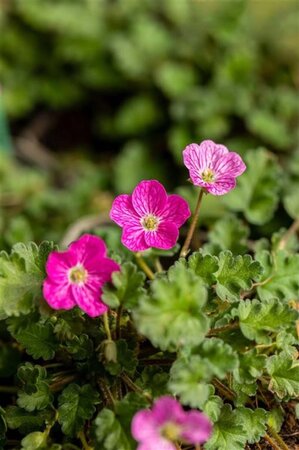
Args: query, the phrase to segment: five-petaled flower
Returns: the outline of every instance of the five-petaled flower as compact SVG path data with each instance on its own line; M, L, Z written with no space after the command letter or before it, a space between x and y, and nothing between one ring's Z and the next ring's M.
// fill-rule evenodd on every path
M246 166L240 156L236 152L231 152L223 145L217 144L210 140L205 140L200 145L196 144L191 144L187 146L183 152L183 158L185 166L189 169L190 177L194 185L200 186L213 195L223 195L236 187L236 177L240 175L246 170Z
M153 247L161 249L169 249L173 247L178 239L179 229L190 216L190 210L188 204L183 198L175 194L168 196L162 184L155 180L143 180L135 188L132 195L119 195L114 201L110 213L111 219L123 228L122 239L122 243L132 251L138 252Z
M114 261L106 256L106 246L102 239L93 235L85 234L79 239L71 244L67 250L62 252L54 251L50 253L46 265L47 277L43 284L43 291L44 297L49 305L54 309L70 309L77 305L90 316L93 317L100 315L107 311L108 307L101 301L102 287L104 283L110 281L112 272L119 270L119 265Z
M156 400L151 410L147 409L138 411L133 418L131 427L132 435L139 443L137 450L176 450L175 442L179 441L187 444L200 445L208 440L212 431L212 425L209 419L202 413L196 410L184 411L179 402L170 396L165 396Z

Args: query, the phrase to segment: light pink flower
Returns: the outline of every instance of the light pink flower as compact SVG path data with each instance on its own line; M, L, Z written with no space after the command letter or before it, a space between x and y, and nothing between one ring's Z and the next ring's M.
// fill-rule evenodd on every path
M107 311L108 307L101 301L102 287L104 283L110 281L112 272L119 270L119 265L114 261L106 257L106 246L103 240L93 235L85 234L79 239L71 244L67 250L62 252L54 251L50 253L46 265L47 277L43 284L43 295L49 305L54 309L70 309L77 305L90 316L93 317L100 315Z
M139 443L137 450L176 450L175 441L181 441L186 444L191 444L198 445L207 441L211 435L212 429L212 425L209 419L202 413L196 410L184 411L179 402L170 396L165 396L156 400L151 410L145 409L138 411L133 418L131 426L132 435Z
M222 195L228 192L236 186L236 177L240 175L246 170L246 166L240 156L236 152L231 152L223 145L217 144L210 140L205 140L200 145L196 144L191 144L187 146L183 152L183 158L185 166L189 169L191 179L194 185L200 186L213 195Z
M114 201L110 213L110 218L123 228L122 239L122 243L132 251L142 251L152 247L163 249L169 249L173 247L178 239L179 229L190 216L190 210L186 201L178 195L168 195L162 185L157 180L144 180L138 184L131 195L119 195Z

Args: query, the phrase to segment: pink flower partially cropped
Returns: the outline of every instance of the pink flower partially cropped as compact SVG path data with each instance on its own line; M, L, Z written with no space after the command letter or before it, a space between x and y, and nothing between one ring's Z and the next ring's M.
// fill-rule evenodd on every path
M165 396L156 400L151 410L145 409L138 411L133 418L131 426L132 435L139 444L136 450L176 450L175 442L179 441L188 444L200 445L208 440L212 431L212 425L209 419L202 413L196 410L185 411L177 400L169 396Z
M110 218L123 228L122 239L122 243L133 252L142 251L152 247L160 249L170 249L175 245L179 234L179 229L190 216L190 210L186 201L178 195L168 195L162 185L157 180L145 180L138 184L131 195L119 195L114 201L110 213Z
M223 145L217 144L210 140L205 140L200 145L196 144L191 144L187 146L183 152L183 158L185 166L189 169L190 177L194 185L200 186L213 195L221 195L225 194L236 187L236 177L240 175L246 170L246 166L241 157L236 152L231 152Z
M93 235L85 234L79 239L71 244L67 250L62 252L54 251L50 253L46 265L47 277L43 284L43 295L49 305L54 309L72 309L75 305L79 307L91 317L99 316L107 311L108 307L101 300L102 288L103 284L111 280L111 274L120 269L118 264L111 259L106 257L106 246L103 240Z

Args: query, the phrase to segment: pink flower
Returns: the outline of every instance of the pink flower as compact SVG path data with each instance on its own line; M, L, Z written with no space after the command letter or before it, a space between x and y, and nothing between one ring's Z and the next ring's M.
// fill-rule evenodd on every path
M241 157L237 153L231 152L223 145L217 144L210 140L205 140L200 145L196 144L191 144L187 146L183 152L183 158L185 166L189 169L191 179L194 185L200 186L213 195L222 195L228 192L236 186L236 177L240 175L247 169Z
M190 212L188 204L183 198L178 195L170 195L168 196L163 186L156 180L146 180L140 182L136 187L131 195L119 195L114 201L110 213L110 218L120 226L123 227L122 239L122 243L133 252L142 251L152 247L163 249L169 249L173 247L178 239L179 229L190 216Z
M212 425L209 419L202 413L196 410L184 411L178 401L169 396L165 396L156 400L151 410L145 409L138 411L133 418L131 428L132 435L139 443L137 450L176 450L175 441L181 441L186 444L192 444L196 445L206 442L210 437L212 430Z
M79 239L71 244L67 250L62 252L54 251L50 253L46 265L46 271L48 276L43 283L43 295L49 305L54 309L69 309L78 306L90 316L93 317L100 315L107 311L108 307L101 301L102 287L104 283L110 281L112 272L119 270L119 265L114 261L106 257L106 247L104 241L98 237L86 234Z

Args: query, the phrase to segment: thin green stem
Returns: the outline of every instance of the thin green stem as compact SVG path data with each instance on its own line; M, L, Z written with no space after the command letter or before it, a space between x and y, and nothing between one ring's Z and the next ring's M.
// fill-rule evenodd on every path
M84 450L93 450L93 447L90 447L88 444L84 433L82 429L78 434L79 435L77 435L81 442Z
M116 339L120 339L121 335L121 319L123 310L123 306L121 304L118 308L117 312L116 323L116 328L115 332L116 336Z
M154 264L155 264L156 271L159 273L163 272L163 268L160 261L159 257L155 258Z
M141 256L141 254L139 253L135 253L135 255L137 263L139 266L145 273L150 280L153 280L154 278L154 274L153 272Z
M103 315L103 323L104 327L107 337L107 338L110 342L112 339L109 323L108 313L106 311Z
M190 244L196 227L198 221L199 213L202 201L203 195L205 192L202 188L199 193L199 194L196 206L190 226L190 227L187 234L186 239L180 253L180 257L186 257L189 251Z
M268 429L270 434L275 440L283 450L290 450L289 448L283 440L281 436L277 433L275 429L270 426L268 426Z
M0 386L0 392L3 393L10 393L12 394L17 393L18 389L17 387L11 386Z
M266 433L263 437L271 446L274 450L281 450L281 449L271 437Z
M292 224L280 241L278 246L278 250L283 250L286 246L291 236L297 232L299 228L299 218L297 218Z

